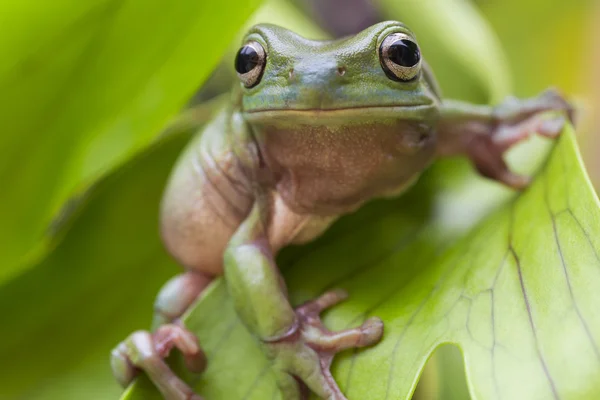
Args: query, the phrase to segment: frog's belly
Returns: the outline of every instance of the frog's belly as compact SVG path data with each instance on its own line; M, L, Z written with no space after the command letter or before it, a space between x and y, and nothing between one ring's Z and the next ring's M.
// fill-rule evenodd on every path
M329 126L282 128L267 127L262 130L261 150L269 167L275 174L277 191L289 207L296 212L323 215L341 214L355 209L367 200L393 192L399 192L410 184L431 161L434 155L434 136L429 126L403 121L392 123L383 123L333 127Z

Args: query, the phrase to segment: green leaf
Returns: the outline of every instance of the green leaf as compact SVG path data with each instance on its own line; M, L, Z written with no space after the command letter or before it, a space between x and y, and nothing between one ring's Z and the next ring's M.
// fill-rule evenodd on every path
M109 364L109 350L132 331L147 325L151 317L153 300L162 283L180 270L165 253L159 240L157 207L171 166L190 134L172 134L164 138L120 169L95 184L63 222L64 240L41 262L0 287L0 312L3 318L0 345L0 364L3 372L0 398L59 399L71 398L100 399L116 398L121 390L112 377Z
M174 2L163 0L96 0L90 1L58 0L53 2L5 1L0 4L0 116L5 134L0 136L0 180L7 188L0 197L0 281L17 271L24 258L35 261L45 250L50 239L43 236L52 217L74 191L85 187L111 167L123 161L149 142L171 116L177 112L212 70L241 25L258 4L259 0L225 0L221 2L186 0Z
M503 0L501 6L488 1L480 1L480 10L505 45L505 51L510 63L514 81L514 94L518 96L528 96L546 88L549 82L564 91L582 96L598 86L590 85L590 75L595 70L590 55L590 50L599 47L593 40L599 36L591 33L596 25L596 18L594 18L594 6L596 2L588 0L576 0L569 3L569 7L557 7L557 2L542 0L534 0L523 2L516 0ZM561 58L569 60L568 69L562 63L556 62L552 54L555 48L564 49ZM579 135L587 133L579 130Z
M380 316L386 324L385 339L373 348L339 355L334 364L334 375L350 399L388 399L409 398L425 362L433 350L445 343L455 343L464 353L468 384L473 398L594 398L600 395L600 313L597 306L600 300L600 213L597 199L584 172L575 144L573 132L569 129L563 135L531 187L494 212L462 239L455 241L455 230L447 220L444 189L436 191L436 184L444 178L445 171L434 171L414 190L397 200L376 202L339 222L321 239L303 248L290 249L279 257L293 303L298 304L332 287L343 287L351 293L351 299L326 314L325 322L332 330L356 326L372 315ZM268 363L260 353L255 341L237 319L223 281L213 285L185 317L185 322L199 337L209 357L209 367L195 387L209 399L269 399L278 397ZM123 399L149 399L154 392L150 383L143 378L130 388Z

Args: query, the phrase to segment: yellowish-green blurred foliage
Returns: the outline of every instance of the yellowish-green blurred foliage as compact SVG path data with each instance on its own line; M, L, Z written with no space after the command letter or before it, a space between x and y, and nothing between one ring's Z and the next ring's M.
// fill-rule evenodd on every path
M600 184L600 160L597 156L600 151L600 22L600 2L596 2L589 15L590 23L587 33L589 40L589 47L585 50L589 55L586 62L588 66L588 72L583 75L587 83L582 91L585 95L586 103L587 108L582 123L582 132L586 133L582 140L586 144L583 148L583 154L586 160L589 172L597 188Z
M479 1L482 12L500 38L504 50L510 61L515 93L519 95L530 95L545 88L549 85L554 85L571 94L582 94L590 88L587 74L590 70L590 53L591 45L594 39L590 28L597 23L593 11L595 0L576 0L567 2L552 0L537 0L519 1L515 0L489 1Z
M424 53L432 65L446 95L475 102L497 102L510 93L529 97L550 86L557 86L584 108L577 133L591 176L600 183L600 2L592 0L357 0L370 11L361 18L349 18L365 8L345 7L325 13L325 8L345 3L331 0L182 0L175 2L164 0L58 0L50 2L6 0L0 3L0 184L0 360L0 399L117 399L122 391L111 377L108 359L109 349L133 330L149 327L153 298L163 282L180 270L164 251L157 236L157 207L169 169L191 132L159 134L186 104L196 104L226 91L237 79L230 65L245 27L257 22L278 23L311 38L332 37L345 19L365 22L370 18L403 20L416 32ZM442 245L418 242L407 250L407 259L422 261L459 241L513 196L512 192L477 177L463 161L450 161L435 167L426 180L403 204L415 211L391 216L389 221L413 227L416 218L438 218L412 230L385 225L386 229L418 232L439 227L444 232L427 232ZM258 400L274 383L235 368L239 360L255 360L237 320L223 321L215 310L227 303L226 291L218 286L189 318L200 332L207 327L193 317L202 314L220 330L208 338L208 346L225 336L224 323L234 326L230 348L214 354L213 366L198 384L209 400L224 399L222 393L236 385ZM443 345L429 360L415 394L416 399L463 399L469 396L460 349ZM550 144L539 140L512 155L511 161L526 172L538 168ZM366 238L358 238L348 246L371 248L367 241L373 237L387 244L383 230L365 223ZM150 399L157 394L144 380L128 390L125 399ZM289 272L292 293L304 293L303 276ZM345 220L333 229L332 237L355 229ZM295 248L281 256L283 266L306 249ZM361 222L360 215L386 220L371 208L347 221ZM315 263L343 259L343 251L322 256ZM194 118L211 114L206 107L177 129L196 124ZM351 361L348 354L333 371L342 375ZM360 382L344 384L356 391L379 382ZM226 375L240 381L226 386ZM403 280L422 272L409 270ZM392 376L397 382L414 378ZM403 384L402 388L414 388L413 381ZM416 376L421 357L414 361ZM334 315L330 323L342 324Z
M600 166L596 163L599 147L595 144L598 136L597 109L596 101L598 90L598 71L597 56L600 45L598 2L593 0L578 0L566 2L555 0L532 0L522 1L516 0L490 1L482 0L478 2L482 12L502 41L504 51L508 56L514 84L513 91L520 96L531 95L551 85L558 87L576 100L580 107L578 132L584 157L589 167L589 171L596 184L600 176Z

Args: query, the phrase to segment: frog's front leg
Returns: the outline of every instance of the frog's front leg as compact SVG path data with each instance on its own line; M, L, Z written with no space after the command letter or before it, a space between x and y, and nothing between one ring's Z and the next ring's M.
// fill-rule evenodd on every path
M167 400L201 400L185 382L178 377L174 373L164 360L173 348L177 348L182 354L186 365L189 370L196 373L202 372L206 365L206 359L195 335L181 324L178 319L212 280L210 276L191 270L173 278L163 286L155 302L154 318L152 331L139 330L133 333L113 349L111 355L111 366L115 377L123 387L128 386L141 369L145 371Z
M113 371L118 380L126 387L136 375L138 369L143 369L158 388L166 400L203 400L200 396L196 395L190 387L174 373L164 360L174 346L181 351L185 358L187 367L194 372L199 372L204 368L205 358L194 335L179 324L168 324L162 326L152 333L145 331L137 331L132 334L112 351L111 360Z
M572 121L574 112L570 104L555 90L547 90L538 96L530 99L520 100L512 97L495 107L473 105L456 101L444 101L441 108L441 119L438 125L439 154L443 156L464 154L468 156L482 175L501 182L516 189L524 189L529 183L529 178L512 173L503 158L503 153L515 144L536 133L553 139L559 135L568 119Z
M287 299L285 284L276 266L267 236L263 216L266 212L256 204L254 209L233 237L225 254L225 277L238 314L249 330L261 340L266 355L273 360L273 365L282 394L282 398L287 400L300 399L305 390L304 384L323 399L332 400L342 400L346 399L330 373L330 365L336 353L345 349L368 346L379 341L383 332L383 324L379 318L371 318L360 327L332 333L324 327L319 317L320 312L347 298L345 292L339 290L327 292L317 299L304 304L294 310Z

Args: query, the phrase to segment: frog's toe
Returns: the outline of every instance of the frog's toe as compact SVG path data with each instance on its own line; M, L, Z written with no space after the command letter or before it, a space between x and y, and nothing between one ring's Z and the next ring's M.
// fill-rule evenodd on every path
M301 306L296 311L305 339L311 347L320 351L330 353L336 353L347 349L368 346L377 343L381 338L383 334L383 323L381 319L377 317L373 317L364 322L360 327L334 332L327 330L323 325L320 319L321 312L347 298L347 292L340 290L333 290L325 293L320 297Z
M372 345L376 343L381 339L383 332L383 322L377 316L369 319L359 327L335 332L330 332L323 328L317 330L308 334L312 346L322 351L336 353L347 349L364 347Z
M285 399L298 399L303 398L299 389L303 384L323 399L330 400L346 400L330 372L330 366L336 353L347 349L364 347L377 343L383 335L383 322L377 317L370 318L359 327L335 332L330 331L323 326L319 314L324 310L338 303L346 298L347 294L340 290L328 291L318 298L302 305L296 309L297 319L297 326L284 337L265 344L269 347L269 353L273 354L275 369L280 371L279 384Z
M180 323L161 325L153 335L154 342L157 353L164 358L167 357L171 350L175 347L181 352L184 358L186 366L191 372L198 373L202 372L206 367L206 358L201 348L195 335L180 324Z
M551 138L557 138L561 133L567 122L567 118L561 115L546 119L540 122L539 126L537 127L537 131L540 135L545 136Z
M319 319L319 314L326 309L331 307L347 299L349 294L343 289L336 289L334 290L328 291L315 299L307 302L297 308L296 311L297 315L302 319L309 321L313 318Z
M574 108L558 90L551 88L534 97L527 99L521 100L510 97L494 108L494 115L497 123L502 124L515 125L523 122L538 114L549 112L557 112L566 115L574 123L575 112Z
M558 137L564 128L567 121L566 117L562 115L537 114L525 120L513 125L508 124L499 126L491 139L501 152L504 152L516 144L528 138L532 135L536 133L542 136L554 139Z
M133 380L137 373L136 367L132 364L127 355L127 346L125 342L121 342L118 346L113 349L111 353L111 366L113 374L116 379L122 387L128 386Z
M138 331L132 334L112 351L111 358L111 364L114 375L121 385L126 386L131 383L139 370L145 371L167 400L203 400L182 380L176 376L164 360L173 348L179 349L183 355L187 366L192 372L201 372L206 365L205 356L198 344L196 337L190 332L178 324L167 324L159 328L156 332Z
M564 111L567 115L572 123L576 122L575 121L575 109L566 99L562 93L558 90L554 88L550 88L545 91L539 96L540 102L546 106L545 109L548 111Z

